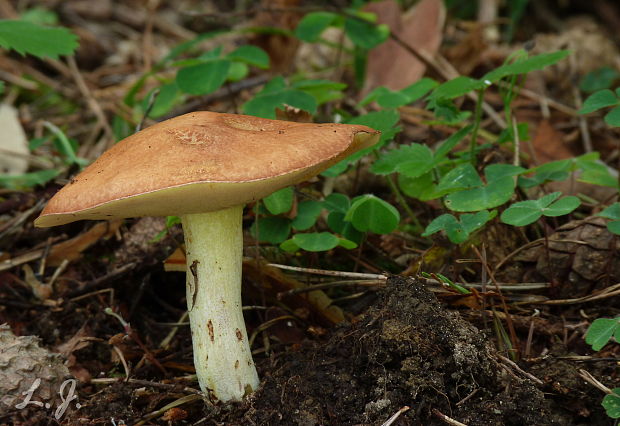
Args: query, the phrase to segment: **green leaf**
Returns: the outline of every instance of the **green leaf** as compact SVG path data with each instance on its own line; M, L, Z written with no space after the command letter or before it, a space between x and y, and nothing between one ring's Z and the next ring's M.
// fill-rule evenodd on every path
M383 108L397 108L401 106L409 104L421 98L439 84L434 80L426 77L399 91L394 91L382 86L377 88L372 91L360 102L360 106L363 106L375 101Z
M268 196L263 199L265 206L270 213L274 215L282 214L291 210L293 202L294 192L292 187L285 187L275 192Z
M434 89L429 96L429 99L453 99L464 95L472 91L482 89L486 87L485 83L483 81L464 76L459 76L440 85Z
M243 110L245 114L274 119L276 118L275 109L282 108L285 104L297 108L299 108L312 114L316 113L317 105L317 101L313 96L303 91L287 87L283 77L278 76L266 84L264 88L249 101L243 105Z
M269 66L269 57L267 53L262 49L258 47L250 45L243 45L234 50L227 55L227 59L239 61L264 69L267 69Z
M58 15L55 13L42 7L35 7L27 10L20 14L20 20L29 22L40 25L48 25L52 26L58 24Z
M434 167L433 156L433 152L425 145L414 144L402 146L399 148L385 152L374 163L370 169L374 174L385 175L398 172L413 178L423 175Z
M590 93L600 90L611 88L614 82L620 77L620 73L616 70L608 66L604 66L586 74L581 80L579 86L580 89L585 92Z
M600 212L598 215L612 220L620 220L620 202L615 202Z
M319 105L323 104L327 102L339 99L344 96L343 91L347 86L346 84L324 79L305 79L291 83L291 88L300 90L314 97Z
M351 250L356 248L359 246L355 242L348 239L342 238L340 238L339 241L339 246L340 246L348 250Z
M609 126L614 127L620 127L620 106L616 106L610 111L605 115L604 120Z
M311 12L304 16L295 29L295 36L300 39L307 42L314 42L318 40L322 32L334 22L339 17L336 14L328 12Z
M607 107L616 105L620 102L617 96L610 90L606 89L594 93L587 98L586 99L582 107L579 111L580 114L587 114L598 110Z
M376 100L380 107L385 108L397 108L401 106L406 105L410 102L408 96L399 91L393 91L387 88L383 87L379 87L371 92L366 99L371 99ZM364 104L363 102L360 104Z
M555 201L561 196L561 192L555 192L544 196L537 200L528 200L515 203L503 212L500 219L505 223L515 226L524 226L535 222L542 216L549 216L553 217L567 214L573 211L580 205L580 201L577 197L571 196Z
M327 251L334 248L340 244L340 238L329 232L322 232L318 233L299 233L294 235L292 239L295 244L305 251L314 252Z
M614 388L611 394L608 394L603 398L602 405L605 408L607 416L613 419L617 419L620 418L620 388Z
M249 68L247 64L242 62L236 62L232 61L230 65L227 75L226 80L234 82L239 81L245 78L249 73Z
M470 133L473 128L473 125L468 125L458 131L452 135L439 146L435 152L435 162L437 163L442 159L459 143Z
M349 209L351 204L349 199L346 195L338 193L333 193L328 195L323 202L324 208L331 212L335 212L346 213Z
M373 232L379 234L386 234L391 232L397 227L400 220L400 215L397 209L390 204L372 195L368 194L359 197L354 201L346 215L345 220L351 222L356 229L363 232Z
M484 171L487 182L491 182L495 180L500 179L507 177L513 177L522 173L526 171L524 168L517 166L509 164L493 164L486 166Z
M444 230L452 243L459 244L465 242L473 232L480 228L493 217L486 209L475 214L465 214L460 217L460 221L454 216L450 214L445 214L438 217L429 224L421 236L429 236L440 231Z
M380 131L381 135L378 143L373 146L361 150L338 163L322 173L323 176L334 177L339 175L345 171L349 165L354 163L369 153L378 149L390 140L394 138L395 134L401 131L401 127L395 127L400 119L399 112L392 110L383 110L358 116L348 121L347 124L359 124L367 126Z
M445 205L451 210L460 212L477 211L494 208L508 201L514 193L515 183L513 177L505 177L494 180L483 186L452 193L446 196Z
M356 229L351 223L352 222L345 221L345 213L334 211L328 215L327 219L327 223L330 229L335 232L343 236L348 240L352 241L358 244L363 240L364 234Z
M620 221L612 221L607 224L607 229L612 233L618 235L620 235Z
M61 55L72 55L78 46L77 36L67 29L58 27L56 28L40 26L27 21L15 20L0 20L0 47L14 50L23 55L28 54L41 58L47 57L56 59Z
M578 179L578 181L583 182L589 183L602 186L606 186L614 188L619 188L618 178L612 175L606 167L604 170L586 170Z
M475 169L470 163L465 163L455 167L440 179L437 188L438 191L452 191L459 190L481 186L483 183Z
M310 200L306 200L299 203L297 207L297 214L292 223L293 228L300 231L306 230L312 227L316 222L323 208L323 203L318 201Z
M562 216L568 214L576 209L581 203L578 197L573 196L569 196L561 199L543 209L543 213L545 216L552 217Z
M47 169L34 172L17 175L0 175L0 186L10 189L19 190L33 187L37 185L42 185L56 177L59 173L59 171L54 169Z
M272 244L280 244L288 238L291 230L291 221L288 219L280 217L266 217L257 219L250 228L251 233L258 241L265 242Z
M560 51L549 53L544 53L501 66L486 74L482 79L492 82L496 82L505 77L515 75L528 73L535 70L539 70L556 63L568 56L571 52L567 50L560 50Z
M179 97L179 91L175 82L162 85L159 89L159 93L156 98L149 114L149 117L153 118L157 118L166 114L170 111ZM150 99L153 92L152 90L144 99L142 103L142 109L146 111Z
M384 24L380 24L378 25L361 19L347 18L345 21L345 32L351 40L353 44L364 49L371 49L387 40L390 31L388 26Z
M620 235L620 202L616 202L611 205L603 210L597 215L613 220L607 224L607 229L611 232L617 235Z
M404 175L398 175L398 185L405 195L423 201L427 201L438 198L443 195L437 191L437 187L434 182L433 176L430 172L414 179Z
M189 66L181 69L177 72L176 83L181 90L192 95L203 95L211 93L220 88L226 80L231 62L227 60L213 60L197 65Z
M585 340L587 344L591 345L593 350L598 351L606 345L614 334L620 327L620 319L616 318L615 319L605 318L599 318L594 320L587 331Z

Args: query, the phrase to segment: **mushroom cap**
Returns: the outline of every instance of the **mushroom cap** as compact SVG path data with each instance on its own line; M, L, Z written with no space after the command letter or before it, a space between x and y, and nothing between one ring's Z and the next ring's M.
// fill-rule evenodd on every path
M85 219L106 219L145 216L179 215L214 211L258 200L283 187L303 181L319 173L358 150L371 146L378 141L379 131L359 125L298 123L266 119L250 116L199 111L187 114L156 124L124 139L107 151L52 197L34 224L40 227L54 226Z

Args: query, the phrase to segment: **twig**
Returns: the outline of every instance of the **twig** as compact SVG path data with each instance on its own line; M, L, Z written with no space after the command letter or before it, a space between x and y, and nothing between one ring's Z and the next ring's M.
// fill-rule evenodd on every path
M161 342L159 346L160 348L164 349L168 349L170 344L170 343L178 331L181 324L185 325L184 321L186 320L188 316L188 312L186 310L179 319L177 323L174 327L168 334ZM189 325L189 322L186 324Z
M516 363L509 359L499 354L497 354L498 358L500 359L511 367L519 372L531 380L541 385L543 384L543 381L539 379L533 375L525 371L519 367Z
M448 424L455 426L468 426L465 424L457 421L440 412L440 411L435 408L432 409L433 414L441 420Z
M482 263L482 265L486 270L489 277L494 284L497 291L504 311L506 315L506 320L508 327L512 344L515 351L518 351L519 341L518 341L514 327L505 298L502 293L501 289L498 282L496 281L495 277L488 264L484 259L477 247L472 244L472 248Z
M202 392L196 389L188 387L183 387L179 389L179 385L175 384L162 383L149 381L140 379L135 379L131 378L125 381L123 378L95 378L90 380L90 383L97 384L110 384L122 382L142 386L149 386L151 387L169 390L177 390L198 395L202 395Z
M145 122L149 115L151 111L160 92L160 88L157 88L150 94L147 107L143 115L141 120L138 124L135 129L135 133L139 132L143 127Z
M385 422L381 425L384 426L389 426L393 424L399 416L410 409L410 407L408 406L404 406L401 408L395 413Z
M112 345L113 349L119 358L124 368L126 376L126 381L129 379L130 375L130 370L123 353L116 345Z
M340 287L345 286L370 286L385 285L386 280L381 279L377 280L345 280L316 284L305 287L297 288L293 289L283 292L278 293L278 298L281 299L282 297L319 290L330 288Z
M109 307L104 309L104 313L114 317L120 322L123 327L125 332L131 339L135 341L142 350L147 359L154 365L166 376L169 374L166 370L150 351L143 343L138 335L133 329L128 322L123 319L119 314L115 312Z
M389 278L385 275L381 274L374 274L340 271L326 270L310 268L304 268L272 263L267 264L267 266L272 266L281 269L312 274L331 276L343 277L350 278L371 279L380 280L386 280Z
M537 303L549 305L575 304L589 302L616 296L620 295L620 282L606 288L599 293L573 299L567 299L549 300L541 302L531 302L533 303Z
M586 381L595 387L607 394L612 394L613 392L612 390L593 377L589 372L583 369L579 369L579 375Z
M87 101L87 104L97 119L104 130L104 132L109 139L109 141L113 141L114 137L114 133L109 124L102 108L98 102L94 97L85 82L78 68L74 58L71 56L67 56L67 63L74 79L81 93Z

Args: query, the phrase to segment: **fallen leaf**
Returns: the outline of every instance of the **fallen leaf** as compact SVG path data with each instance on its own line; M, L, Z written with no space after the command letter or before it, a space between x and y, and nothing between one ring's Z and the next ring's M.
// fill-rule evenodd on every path
M10 105L4 104L0 104L0 127L2 130L2 138L0 138L0 174L22 174L26 172L28 168L28 161L26 157L29 153L28 140L19 120L17 110Z
M564 135L550 124L548 120L544 119L538 125L536 132L531 145L534 151L533 153L529 152L538 164L574 157L575 155L564 142ZM527 144L524 150L529 151L529 147Z
M418 51L431 56L438 50L442 40L442 31L445 19L445 8L442 0L422 0L409 10L403 14L398 3L394 0L386 0L367 4L365 10L376 14L379 23L387 24L393 33L410 46ZM367 75L362 97L378 86L385 86L393 90L400 90L417 81L423 76L427 66L394 40L390 39L384 43L371 50L368 56Z
M79 259L82 252L94 244L102 238L108 238L116 233L123 221L121 220L115 220L107 222L102 222L98 223L84 233L77 236L71 239L57 244L52 247L47 258L47 266L59 266L64 260L73 261Z

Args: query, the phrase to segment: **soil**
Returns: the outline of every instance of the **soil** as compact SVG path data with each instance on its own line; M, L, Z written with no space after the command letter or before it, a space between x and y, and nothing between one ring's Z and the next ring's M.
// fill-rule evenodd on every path
M371 308L352 323L337 327L325 341L307 340L269 358L257 358L257 365L262 379L261 388L244 403L215 406L198 401L183 406L187 419L202 420L201 425L261 425L381 425L403 407L410 407L398 417L393 425L445 425L438 412L468 425L601 425L613 424L600 407L601 393L580 379L574 362L551 357L522 367L545 383L539 385L497 358L487 336L454 312L443 308L432 292L413 279L395 277L391 279ZM72 411L65 421L69 424L109 424L111 411L116 418L136 418L173 397L174 393L157 397L157 389L145 390L143 386L118 383L92 395L79 411ZM596 375L604 374L602 369L596 369Z

